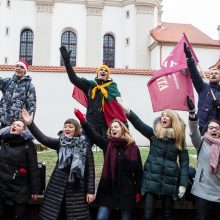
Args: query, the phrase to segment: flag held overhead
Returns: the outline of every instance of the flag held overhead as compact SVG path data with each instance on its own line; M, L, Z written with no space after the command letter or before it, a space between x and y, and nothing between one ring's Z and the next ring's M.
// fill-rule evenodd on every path
M193 87L190 76L188 73L186 59L184 51L184 42L189 46L192 52L193 57L198 64L198 60L185 34L184 34L176 46L165 60L161 65L159 70L154 73L152 77L148 83L148 87L154 112L161 111L168 108L170 109L177 110L188 111L187 100L187 95L194 101Z

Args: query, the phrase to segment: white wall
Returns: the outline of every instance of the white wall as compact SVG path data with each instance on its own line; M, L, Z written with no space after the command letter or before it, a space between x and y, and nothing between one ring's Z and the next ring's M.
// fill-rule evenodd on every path
M198 57L199 63L203 71L207 71L208 70L210 66L214 65L219 59L220 57L220 50L216 48L207 47L199 48L195 46L193 46L193 48L197 57ZM160 67L160 59L159 61L160 53L160 44L159 44L151 50L151 69L159 69ZM162 62L166 59L171 52L175 46L169 46L163 45L162 48Z
M10 64L14 64L19 58L20 35L21 31L25 28L29 28L34 31L35 23L35 19L36 7L34 2L32 1L17 1L13 0L15 1L11 1L11 7L9 8L6 7L6 2L8 1L2 1L0 14L1 12L1 21L0 19L1 27L1 32L3 33L5 32L5 28L6 26L10 27L9 32L10 30L9 36L6 38L4 33L0 39L0 64L4 63L4 57L9 57L9 60L8 60Z
M87 20L86 19L87 13L86 9L84 5L68 4L60 3L56 3L54 6L53 12L52 27L52 40L51 38L52 52L51 57L52 57L51 61L51 65L55 65L59 66L60 64L60 53L59 48L61 44L61 36L63 32L69 30L74 31L77 37L77 55L76 65L79 66L85 66L86 60L85 61L86 49L86 24Z
M85 114L86 109L75 101L71 96L73 87L69 81L68 77L66 73L49 73L31 72L30 74L33 79L33 82L36 88L37 96L37 110L35 118L36 123L43 132L49 136L53 137L57 137L57 133L62 127L64 121L68 118L75 117L73 111L74 107L79 108ZM150 77L146 76L125 75L121 75L117 74L112 76L115 82L117 82L121 94L129 104L131 109L146 123L151 126L152 126L154 118L161 113L154 113L152 109L151 103L147 87L147 83ZM138 145L144 145L149 144L148 140L135 130L130 123L130 129L135 138ZM188 112L179 112L181 116L187 125L188 116ZM14 72L0 72L0 75L2 78L11 76ZM80 74L79 77L84 77L88 79L93 79L95 74ZM187 143L190 144L191 143L188 136L188 128L187 130Z

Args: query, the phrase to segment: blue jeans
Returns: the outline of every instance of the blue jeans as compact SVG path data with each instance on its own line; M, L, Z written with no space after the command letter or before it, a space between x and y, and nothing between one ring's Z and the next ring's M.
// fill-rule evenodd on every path
M111 208L103 206L100 206L98 210L98 212L96 220L108 220L112 210ZM120 210L121 220L132 220L132 213L130 211Z

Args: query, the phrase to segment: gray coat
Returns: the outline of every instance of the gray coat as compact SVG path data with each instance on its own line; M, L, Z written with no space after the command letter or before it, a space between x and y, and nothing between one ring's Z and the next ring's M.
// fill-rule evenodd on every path
M203 142L198 127L198 122L189 120L189 122L190 136L193 144L197 151L198 151L199 147L201 146L198 157L198 164L196 170L196 174L194 182L192 188L191 193L196 196L209 201L216 202L220 202L220 179L214 174L209 171L209 164L210 150L210 146L204 139ZM202 142L202 147L201 145Z

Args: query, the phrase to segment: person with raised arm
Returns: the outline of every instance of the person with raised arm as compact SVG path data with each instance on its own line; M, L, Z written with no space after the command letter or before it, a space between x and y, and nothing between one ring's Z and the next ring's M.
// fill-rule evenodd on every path
M195 196L195 200L197 215L197 220L210 220L208 219L219 220L220 218L220 158L220 122L215 119L211 120L208 122L204 131L205 132L202 137L199 130L198 118L195 112L195 108L194 104L191 99L187 96L187 100L189 111L189 123L190 135L193 145L196 149L197 152L198 162L196 170L196 175L194 179L192 188L191 193Z
M141 195L144 196L144 220L148 220L153 219L156 201L158 198L162 199L163 209L163 219L167 220L172 218L172 212L174 201L184 196L188 182L189 172L189 157L185 142L185 124L176 112L168 109L163 111L159 117L155 119L153 128L144 123L129 107L127 103L121 98L117 96L117 100L125 111L128 119L137 130L150 141L150 150L144 165L144 170L141 189Z
M142 176L142 163L140 153L138 148L128 129L124 123L117 119L112 120L107 133L108 137L103 137L94 130L86 120L83 114L77 109L75 109L75 114L81 123L82 127L92 141L102 149L104 153L104 163L101 178L98 187L96 197L96 203L99 207L96 220L108 220L112 210L114 209L119 210L121 216L121 220L132 220L133 216L132 215L138 201L141 199L140 191L140 187Z
M40 220L52 220L75 219L88 220L91 218L89 204L93 202L95 190L95 174L93 154L91 149L84 135L81 134L81 127L77 120L71 118L66 120L64 123L62 132L59 132L59 137L55 138L49 137L43 134L38 128L33 121L33 116L28 113L26 109L22 109L22 116L33 136L42 144L58 152L58 157L57 162L46 189L40 213Z

